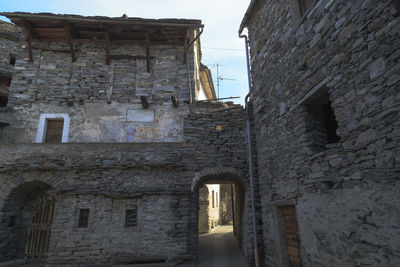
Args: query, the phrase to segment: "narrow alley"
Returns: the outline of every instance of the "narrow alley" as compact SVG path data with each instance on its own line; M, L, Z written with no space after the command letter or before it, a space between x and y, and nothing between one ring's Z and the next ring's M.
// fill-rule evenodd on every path
M198 266L217 267L246 267L248 266L242 253L239 248L238 243L236 239L233 235L233 227L230 225L222 225L215 228L212 232L204 234L199 235L199 262L190 264L180 265L186 267Z

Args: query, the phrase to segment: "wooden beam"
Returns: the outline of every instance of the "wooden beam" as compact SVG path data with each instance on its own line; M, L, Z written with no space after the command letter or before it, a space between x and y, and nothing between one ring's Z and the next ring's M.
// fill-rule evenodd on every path
M32 46L32 29L31 25L28 21L24 20L24 24L27 31L27 41L28 45L29 61L31 63L33 63Z
M184 52L183 59L184 57L183 63L186 64L187 62L187 51L189 35L189 31L187 29L186 32L184 39Z
M73 45L72 39L72 35L70 23L66 22L65 24L65 28L67 35L67 41L70 47L70 51L72 56L72 62L75 62L76 61Z
M147 71L149 74L150 70L150 35L148 31L146 30L145 38L146 54L146 63Z
M142 59L146 59L146 57L144 56L139 56L123 55L110 55L110 59L115 60L129 59L133 60ZM155 57L150 57L150 59L152 59Z
M108 31L105 31L105 42L106 58L106 65L109 65L110 63L110 40L109 35L110 35Z

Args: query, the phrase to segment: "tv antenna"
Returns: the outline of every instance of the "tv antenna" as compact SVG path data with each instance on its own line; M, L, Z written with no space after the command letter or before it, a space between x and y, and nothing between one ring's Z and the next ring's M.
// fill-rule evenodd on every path
M226 78L219 74L219 67L222 66L229 66L227 65L222 65L217 62L218 63L213 64L212 67L213 69L216 65L217 71L217 82L216 80L217 86L217 99L221 98L219 97L220 85L220 81L227 80L236 81L236 79Z

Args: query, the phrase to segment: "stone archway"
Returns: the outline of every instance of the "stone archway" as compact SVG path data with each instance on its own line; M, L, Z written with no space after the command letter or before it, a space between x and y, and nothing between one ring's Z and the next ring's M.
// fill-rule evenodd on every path
M54 198L47 193L54 188L50 184L38 181L31 181L22 184L12 189L6 198L2 200L3 205L0 208L0 258L5 261L28 258L44 258L47 254L50 235L50 230L54 205Z
M191 222L194 227L191 229L196 229L196 232L191 232L190 242L190 246L196 256L199 250L199 208L200 203L199 192L204 184L231 184L235 185L236 189L235 207L234 232L237 240L243 251L247 250L243 247L246 243L248 238L247 221L247 210L246 206L248 195L247 193L248 189L247 179L242 177L246 177L239 171L233 168L227 167L217 167L215 168L211 168L205 169L199 172L196 172L191 184L191 188L193 195L192 201L193 209L192 207L193 214Z

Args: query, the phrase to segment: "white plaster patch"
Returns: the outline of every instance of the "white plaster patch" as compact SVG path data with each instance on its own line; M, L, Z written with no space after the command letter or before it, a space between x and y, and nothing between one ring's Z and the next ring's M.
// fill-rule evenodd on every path
M63 119L63 129L61 142L64 143L68 142L69 126L70 122L70 118L68 114L41 114L38 126L37 136L35 142L38 143L43 143L45 139L46 136L47 122L48 119Z
M145 110L141 109L129 110L128 108L127 113L127 121L130 122L153 122L154 120L154 110Z

